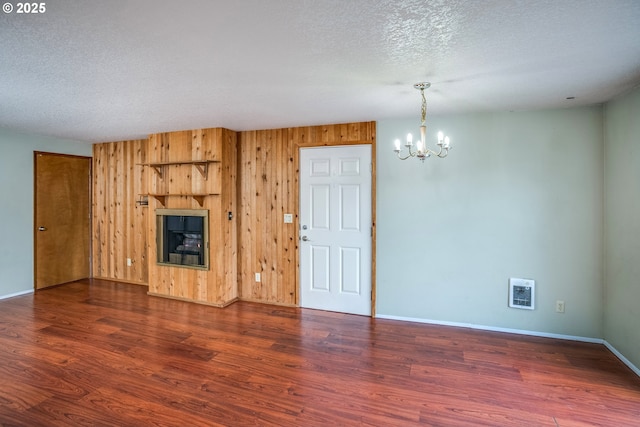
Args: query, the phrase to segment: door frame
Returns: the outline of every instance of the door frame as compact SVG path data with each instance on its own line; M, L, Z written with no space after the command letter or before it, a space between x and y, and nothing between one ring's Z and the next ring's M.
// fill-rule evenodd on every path
M38 292L36 279L37 277L37 258L36 254L37 248L37 214L38 210L37 197L38 174L37 165L37 156L42 155L57 156L70 158L87 159L89 162L89 186L88 205L87 209L89 216L89 227L88 231L89 241L89 253L87 261L89 268L89 278L93 277L92 265L93 251L92 245L93 219L93 157L60 153L40 151L34 151L33 154L33 286L34 292Z
M300 148L327 147L325 148L354 145L371 145L371 314L371 318L376 317L376 213L376 146L375 139L372 141L368 140L358 141L344 141L313 143L299 143L294 140L295 150L294 166L296 171L296 216L298 220L298 227L295 227L295 239L297 243L296 258L296 274L295 278L296 282L296 293L295 300L298 307L300 306L301 281L300 278L300 259L301 255L300 238L300 167Z

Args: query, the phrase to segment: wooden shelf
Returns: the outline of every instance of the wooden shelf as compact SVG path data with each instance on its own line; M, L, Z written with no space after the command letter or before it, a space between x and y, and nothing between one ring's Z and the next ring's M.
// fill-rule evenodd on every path
M153 162L143 163L137 164L143 166L149 166L162 178L163 174L163 170L164 166L179 165L194 165L204 178L206 180L208 177L208 165L211 163L220 163L220 160L190 160L188 161L180 161L158 162Z
M189 194L147 194L141 196L150 196L154 198L163 205L166 206L166 197L190 197L197 201L202 208L204 201L205 197L212 196L221 195L218 193L191 193Z

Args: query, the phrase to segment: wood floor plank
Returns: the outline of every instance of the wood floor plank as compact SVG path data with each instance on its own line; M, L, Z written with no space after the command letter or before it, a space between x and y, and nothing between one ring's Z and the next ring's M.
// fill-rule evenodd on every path
M22 384L17 389L11 380L3 378L0 381L0 410L6 410L14 413L23 412L43 401L53 397L53 394L37 386L32 386L28 384ZM2 412L0 412L0 419L2 419Z
M0 426L186 426L473 426L625 427L640 425L640 379L602 345L370 318L312 310L239 302L223 309L147 296L145 287L100 280L86 280L0 301Z

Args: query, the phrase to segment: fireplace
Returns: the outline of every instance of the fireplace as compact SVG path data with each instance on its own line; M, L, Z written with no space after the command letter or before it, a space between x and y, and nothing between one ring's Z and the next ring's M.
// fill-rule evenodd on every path
M162 265L175 266L188 268L209 269L208 210L202 209L156 209L157 231L156 239L157 245L157 264Z

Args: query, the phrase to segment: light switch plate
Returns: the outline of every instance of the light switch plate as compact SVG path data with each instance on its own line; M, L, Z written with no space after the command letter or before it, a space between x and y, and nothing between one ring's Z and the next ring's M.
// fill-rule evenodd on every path
M284 223L293 223L293 215L291 214L286 214L285 212L284 217Z

